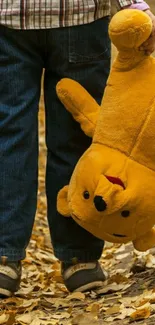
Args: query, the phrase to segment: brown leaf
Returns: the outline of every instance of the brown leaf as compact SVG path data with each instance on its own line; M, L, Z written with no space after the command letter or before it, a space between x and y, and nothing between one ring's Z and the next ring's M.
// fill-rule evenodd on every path
M109 253L110 254L105 255L105 259L108 259L106 260L114 258L114 255Z
M110 278L108 281L109 285L111 283L121 284L119 283L125 283L129 282L129 279L127 277L117 273L118 274L116 274L111 277Z
M12 311L10 312L9 313L9 317L6 323L6 325L13 325L15 322L16 312L14 311L15 312Z
M130 315L130 318L133 320L140 320L144 319L149 318L149 317L151 313L150 304L148 303L146 304L142 307L139 308L134 312Z

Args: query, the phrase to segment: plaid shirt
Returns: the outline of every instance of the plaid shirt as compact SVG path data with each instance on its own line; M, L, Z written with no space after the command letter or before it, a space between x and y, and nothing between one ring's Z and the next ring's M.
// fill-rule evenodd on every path
M78 25L88 23L105 16L110 15L110 0L44 0L0 0L0 24L7 26L11 28L20 29L40 29L51 28L64 27ZM118 0L118 3L121 8L135 4L139 4L143 3L143 0Z

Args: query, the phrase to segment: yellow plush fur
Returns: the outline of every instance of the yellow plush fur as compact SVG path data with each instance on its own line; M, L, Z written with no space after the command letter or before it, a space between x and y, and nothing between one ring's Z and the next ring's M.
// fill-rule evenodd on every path
M113 64L102 101L101 108L81 85L71 79L62 79L57 86L57 92L58 96L66 108L80 124L83 131L89 136L93 138L92 144L77 163L69 184L64 187L58 194L57 209L63 216L70 216L80 225L97 237L111 242L124 243L132 241L136 249L144 251L155 245L155 231L153 227L155 223L155 59L150 56L146 56L144 52L139 51L139 46L150 37L152 29L151 19L143 12L136 10L122 10L113 17L109 26L109 34L112 41L118 50L118 56Z

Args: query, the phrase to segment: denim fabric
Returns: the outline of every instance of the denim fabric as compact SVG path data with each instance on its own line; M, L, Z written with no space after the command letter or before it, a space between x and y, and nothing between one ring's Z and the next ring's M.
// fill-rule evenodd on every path
M65 218L56 212L56 198L58 190L68 183L74 167L78 159L91 143L91 139L84 135L79 126L61 104L56 95L55 88L58 81L63 77L68 77L78 81L87 89L96 100L100 103L103 92L109 72L110 64L110 44L108 36L108 17L90 24L81 26L46 30L29 31L13 30L0 25L0 256L7 256L11 262L25 258L25 251L30 238L36 210L38 167L38 106L40 94L42 70L45 69L44 86L46 117L46 136L47 152L46 189L48 205L48 220L55 254L60 260L69 261L75 257L81 261L98 259L101 255L104 243L90 234L80 227L70 218Z

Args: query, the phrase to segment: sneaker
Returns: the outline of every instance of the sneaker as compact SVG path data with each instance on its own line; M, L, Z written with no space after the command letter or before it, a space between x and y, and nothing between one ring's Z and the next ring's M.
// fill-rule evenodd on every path
M61 271L64 282L65 285L70 292L80 292L89 291L96 288L103 286L104 281L107 279L107 274L101 267L98 261L93 261L95 262L82 263L78 263L74 265L72 264L62 262L61 267Z
M12 296L12 294L18 291L20 283L21 277L21 262L7 262L2 256L0 264L0 298L6 298Z

